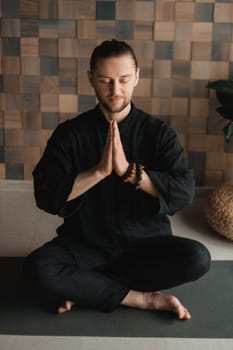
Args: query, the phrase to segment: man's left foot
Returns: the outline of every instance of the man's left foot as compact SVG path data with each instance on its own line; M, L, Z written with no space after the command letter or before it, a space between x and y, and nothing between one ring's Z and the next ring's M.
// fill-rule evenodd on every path
M71 310L72 306L76 303L75 302L68 300L66 300L63 305L59 306L57 311L58 311L59 314L62 314L66 312Z

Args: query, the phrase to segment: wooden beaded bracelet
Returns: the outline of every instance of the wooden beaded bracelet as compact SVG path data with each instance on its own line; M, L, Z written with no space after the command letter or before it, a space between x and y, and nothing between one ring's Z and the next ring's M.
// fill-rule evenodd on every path
M142 175L144 167L143 165L137 163L136 166L136 179L135 188L136 190L140 188L142 177Z
M144 167L143 165L134 162L130 162L128 167L124 175L121 177L123 181L124 182L126 183L130 181L130 178L135 177L136 177L136 180L134 184L136 190L140 188L141 181L142 179L142 175Z

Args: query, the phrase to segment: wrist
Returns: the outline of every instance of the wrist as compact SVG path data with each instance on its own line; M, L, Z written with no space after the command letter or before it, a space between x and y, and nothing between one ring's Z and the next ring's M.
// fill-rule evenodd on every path
M104 171L100 169L97 167L96 167L93 169L93 173L97 180L98 179L100 181L107 177L109 174L108 174Z
M121 177L123 177L126 173L129 167L130 163L128 161L123 168L121 169L123 170L118 171L118 174L117 175Z

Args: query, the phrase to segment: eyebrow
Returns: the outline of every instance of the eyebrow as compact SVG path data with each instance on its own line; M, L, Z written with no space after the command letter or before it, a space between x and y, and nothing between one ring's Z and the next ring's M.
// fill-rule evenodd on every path
M97 75L97 78L106 78L113 79L109 76L105 75ZM132 74L128 74L120 76L120 78L126 78L132 76Z

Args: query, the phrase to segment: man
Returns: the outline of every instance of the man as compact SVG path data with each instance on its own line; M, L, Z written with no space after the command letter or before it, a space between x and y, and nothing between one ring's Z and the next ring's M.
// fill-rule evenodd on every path
M59 125L48 142L44 154L33 172L36 200L38 207L50 213L64 217L64 224L58 228L58 236L31 254L27 259L26 268L31 277L38 287L57 301L59 314L68 311L75 304L79 307L93 308L110 311L121 305L138 308L173 311L181 319L190 319L190 313L175 296L162 294L160 291L198 278L208 271L210 263L210 254L203 245L193 240L173 236L167 214L172 215L190 203L193 197L194 189L193 173L182 156L182 148L174 132L163 122L137 109L131 102L132 96L139 79L139 70L136 57L131 47L127 43L114 40L102 42L94 49L90 62L89 81L94 89L99 103L94 109Z

